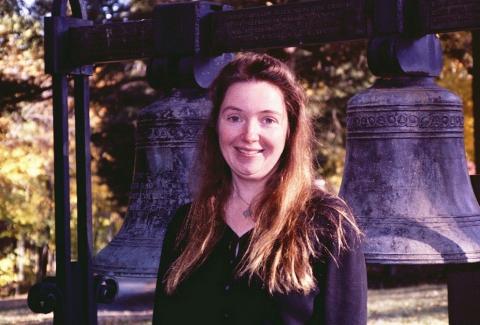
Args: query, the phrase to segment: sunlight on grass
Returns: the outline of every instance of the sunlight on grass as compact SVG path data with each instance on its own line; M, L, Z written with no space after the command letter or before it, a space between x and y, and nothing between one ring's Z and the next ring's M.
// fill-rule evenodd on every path
M447 290L446 285L421 285L421 286L391 289L387 289L369 290L368 315L368 325L401 325L405 324L418 325L444 325L448 324L448 317Z

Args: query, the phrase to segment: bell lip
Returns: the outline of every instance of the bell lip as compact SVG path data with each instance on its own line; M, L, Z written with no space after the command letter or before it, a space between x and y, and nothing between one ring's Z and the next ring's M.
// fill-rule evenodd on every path
M480 262L480 251L476 252L468 253L459 253L443 254L443 256L439 254L373 254L365 253L365 260L367 264L396 264L400 265L403 264L407 265L411 264L416 265L449 264L464 264Z
M118 266L98 265L93 265L93 273L98 274L112 276L116 277L135 278L156 278L158 274L158 269L142 269L144 270L134 269L130 270L127 268L123 268L119 269Z

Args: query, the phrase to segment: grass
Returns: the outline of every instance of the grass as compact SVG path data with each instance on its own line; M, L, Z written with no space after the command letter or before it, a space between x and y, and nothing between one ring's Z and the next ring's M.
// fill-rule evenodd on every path
M426 325L441 325L448 324L448 319L447 290L446 285L423 285L414 287L387 289L369 290L368 317L368 325L401 325L405 324Z
M420 286L390 289L375 289L369 290L368 315L368 325L448 325L447 302L447 290L445 285L420 285ZM52 324L52 314L32 314L26 304L25 295L13 298L0 300L0 324L13 324L17 325L30 324ZM124 325L128 324L141 325L151 324L151 311L133 312L122 312L100 311L98 317L100 325Z

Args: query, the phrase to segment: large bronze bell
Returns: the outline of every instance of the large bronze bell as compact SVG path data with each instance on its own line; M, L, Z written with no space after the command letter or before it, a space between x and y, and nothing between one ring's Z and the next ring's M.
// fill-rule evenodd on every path
M431 77L407 77L381 78L370 88L356 95L349 101L347 111L347 152L344 175L340 193L350 205L366 236L365 253L367 262L386 264L424 264L463 263L480 261L480 208L474 195L468 174L464 148L462 103L456 95L438 86Z
M205 91L199 90L174 91L172 95L164 98L141 110L139 114L136 136L134 174L129 199L128 211L124 222L119 232L110 243L94 257L94 272L113 275L117 277L154 279L157 273L163 239L166 228L172 214L179 205L190 201L190 169L199 133L210 110L210 102L206 97ZM120 295L123 290L120 285Z

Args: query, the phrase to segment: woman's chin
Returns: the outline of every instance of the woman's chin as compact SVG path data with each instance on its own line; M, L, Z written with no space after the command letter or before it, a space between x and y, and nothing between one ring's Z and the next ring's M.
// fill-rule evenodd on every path
M269 173L264 173L253 170L245 170L247 171L235 172L234 170L233 175L240 179L244 180L253 181L260 181L264 179L268 174Z

